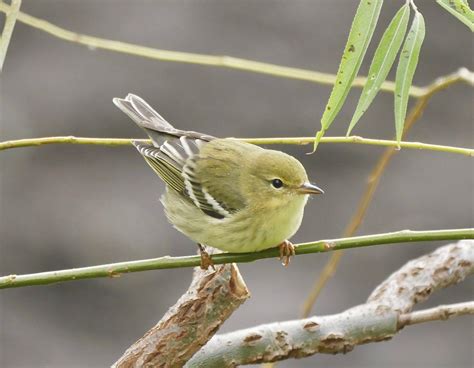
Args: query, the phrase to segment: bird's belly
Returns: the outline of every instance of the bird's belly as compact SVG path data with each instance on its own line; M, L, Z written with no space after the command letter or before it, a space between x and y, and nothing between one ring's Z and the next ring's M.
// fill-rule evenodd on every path
M278 246L280 243L294 235L300 226L303 215L304 202L297 203L270 211L263 216L255 216L237 219L231 223L227 224L222 224L222 228L217 226L211 230L212 233L206 244L225 251L238 253L247 252L253 252ZM215 232L219 232L219 236L215 237Z
M290 238L299 228L303 215L303 210L307 199L303 195L287 205L272 209L263 210L259 213L244 210L223 219L217 219L205 215L198 209L169 190L162 199L168 219L177 229L195 242L213 247L223 251L236 253L253 252L277 246L286 239ZM169 206L169 201L174 201L174 206ZM247 215L252 212L252 216Z

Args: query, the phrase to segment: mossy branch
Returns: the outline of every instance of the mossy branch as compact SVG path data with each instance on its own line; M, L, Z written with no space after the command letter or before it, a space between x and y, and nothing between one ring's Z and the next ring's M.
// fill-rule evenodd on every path
M167 256L159 258L124 262L64 270L45 272L33 274L0 276L0 289L9 288L50 284L60 282L103 277L116 277L127 273L161 269L195 267L200 265L200 256L194 256L174 257ZM326 252L344 249L364 247L376 245L428 241L474 239L474 228L425 231L415 231L405 230L388 233L320 241L296 244L296 255ZM241 253L225 253L212 255L214 264L244 263L266 258L272 258L280 256L278 248L273 248L259 252Z

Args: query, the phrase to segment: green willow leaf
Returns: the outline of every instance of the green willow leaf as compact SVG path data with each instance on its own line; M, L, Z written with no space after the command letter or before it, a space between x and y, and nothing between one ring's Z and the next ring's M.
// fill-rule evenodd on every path
M321 120L321 130L317 133L313 151L315 150L319 141L334 120L341 108L348 94L354 79L358 72L376 26L383 2L383 0L361 0L355 15L337 74L335 83L330 96Z
M437 0L437 3L447 11L463 23L470 28L471 32L474 32L474 11L471 10L467 1L465 0Z
M395 117L396 137L398 142L400 142L402 137L406 114L409 96L409 91L418 62L420 50L425 36L425 24L424 19L421 13L416 10L414 18L403 47L397 68L395 82Z
M384 33L376 50L369 71L367 81L361 93L356 109L349 126L347 133L348 136L361 117L368 108L379 91L382 84L385 80L396 58L398 52L401 46L406 33L407 28L410 15L410 6L406 3L396 14Z

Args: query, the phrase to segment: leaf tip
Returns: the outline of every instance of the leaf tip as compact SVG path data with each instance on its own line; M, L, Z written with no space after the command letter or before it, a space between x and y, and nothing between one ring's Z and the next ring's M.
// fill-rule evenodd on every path
M316 133L316 134L313 146L313 150L311 152L307 153L308 155L313 154L316 150L322 137L323 137L325 133L325 129L323 128Z

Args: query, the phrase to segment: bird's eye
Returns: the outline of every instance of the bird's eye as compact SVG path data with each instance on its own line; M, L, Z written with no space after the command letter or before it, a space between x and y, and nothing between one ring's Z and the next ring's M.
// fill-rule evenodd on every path
M277 189L281 188L282 186L283 188L283 182L279 179L273 179L271 182L272 186Z

